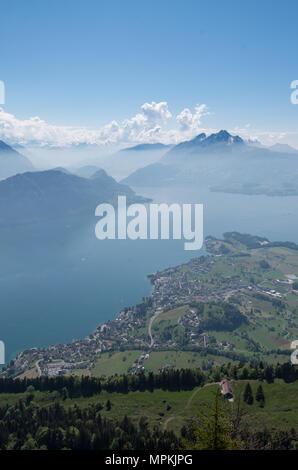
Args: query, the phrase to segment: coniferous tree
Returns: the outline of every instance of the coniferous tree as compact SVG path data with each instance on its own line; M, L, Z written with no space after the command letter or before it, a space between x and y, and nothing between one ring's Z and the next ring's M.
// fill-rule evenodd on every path
M265 398L262 386L260 384L259 386L256 393L256 399L259 403L260 407L264 407L265 399Z
M274 381L273 367L271 366L267 366L264 371L264 375L265 379L268 383L273 383Z
M228 414L228 411L223 402L220 391L217 390L213 404L211 406L207 406L199 412L198 423L194 427L193 431L195 440L191 441L183 440L184 446L187 450L233 450L241 448L241 443L232 437L233 429L231 418Z
M245 388L243 397L244 401L245 402L250 405L252 405L254 400L253 397L252 390L250 385L249 382L248 382Z
M111 404L110 400L107 400L106 405L106 410L109 411L111 410Z

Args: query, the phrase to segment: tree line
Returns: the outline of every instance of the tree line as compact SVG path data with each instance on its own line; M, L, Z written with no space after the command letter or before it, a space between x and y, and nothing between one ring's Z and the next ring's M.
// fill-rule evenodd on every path
M265 365L261 362L253 364L246 364L240 362L236 364L230 363L213 368L207 371L203 371L199 368L195 369L189 369L169 370L156 373L142 373L134 375L116 375L105 378L100 378L85 376L80 377L70 376L63 376L51 377L43 376L36 378L26 378L22 379L0 378L0 393L24 393L30 385L36 390L49 392L66 390L69 398L80 397L78 396L89 397L101 393L102 390L112 393L125 393L137 391L153 391L157 389L172 391L191 390L195 387L204 385L205 383L218 382L224 378L235 380L255 380L266 381L271 384L275 378L283 379L287 383L293 382L298 380L298 368L288 363L273 365Z

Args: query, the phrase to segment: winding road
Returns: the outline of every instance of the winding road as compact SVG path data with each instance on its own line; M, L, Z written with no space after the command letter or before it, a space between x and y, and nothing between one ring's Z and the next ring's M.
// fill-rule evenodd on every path
M155 313L150 319L148 327L148 334L150 338L150 347L152 347L154 343L154 340L152 334L152 325L154 321L159 315L159 314L163 312L155 312Z
M41 363L41 359L39 360L35 363L35 367L36 367L39 378L42 374L41 371L39 364L40 361Z

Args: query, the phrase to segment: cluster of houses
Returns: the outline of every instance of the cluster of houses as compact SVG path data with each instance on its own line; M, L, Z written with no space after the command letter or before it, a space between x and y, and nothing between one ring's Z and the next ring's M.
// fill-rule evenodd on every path
M145 360L149 359L150 355L149 353L142 353L138 360L133 363L129 369L129 373L135 374L145 372L145 368L143 364Z

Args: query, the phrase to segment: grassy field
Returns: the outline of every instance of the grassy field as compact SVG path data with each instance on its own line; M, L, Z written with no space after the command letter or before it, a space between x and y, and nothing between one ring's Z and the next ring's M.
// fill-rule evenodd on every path
M126 415L130 417L137 423L142 415L148 419L150 426L157 425L176 432L180 432L181 427L186 424L199 413L200 409L214 400L215 393L219 386L218 384L208 384L201 388L196 388L190 391L172 392L160 390L140 392L131 392L127 394L102 392L101 394L88 398L67 399L62 401L57 392L34 392L34 403L40 406L47 406L58 400L66 407L77 405L83 409L92 403L100 403L103 407L101 414L112 419L118 419ZM244 413L244 419L254 430L262 430L265 426L269 429L288 429L292 427L298 430L298 382L287 384L280 380L276 380L274 384L261 383L265 397L265 405L262 409L255 399L253 405L247 405L243 400L243 392L247 381L241 381L231 382L235 399L234 403L225 402L231 412L240 399L240 405ZM0 394L0 406L16 403L20 398L24 398L26 394ZM260 382L251 379L250 383L254 396ZM106 408L106 400L110 400L112 406L109 412Z
M34 368L28 370L22 374L17 378L21 379L27 378L29 379L38 377L38 373L36 367L32 367Z
M188 310L189 306L185 305L186 306L178 307L178 308L163 312L159 315L155 323L159 323L164 321L168 321L174 324L176 324L179 318L186 314Z
M265 404L264 408L261 408L255 399L253 405L248 405L241 400L245 414L245 419L249 424L257 429L264 427L271 429L288 429L292 427L298 430L298 382L287 384L280 380L276 380L274 384L262 383L255 381L250 381L250 383L254 396L259 385L261 384L265 395ZM242 398L246 382L239 381L232 384L233 389L236 396Z
M130 351L119 352L109 353L102 353L100 359L95 363L95 367L91 371L91 375L98 377L105 375L107 376L117 374L122 374L127 373L128 370L135 361L135 360L139 358L142 352L138 350L132 350Z
M159 351L150 353L150 358L144 361L144 365L147 371L157 372L160 366L170 365L171 367L179 369L184 368L202 368L204 364L213 365L220 365L226 362L226 358L209 354L205 356L203 356L196 352L182 351Z

